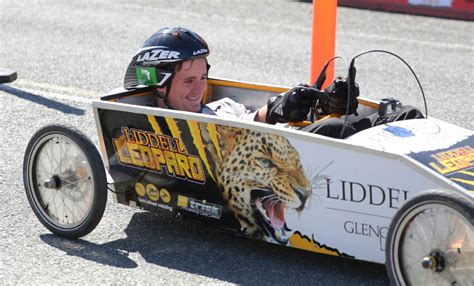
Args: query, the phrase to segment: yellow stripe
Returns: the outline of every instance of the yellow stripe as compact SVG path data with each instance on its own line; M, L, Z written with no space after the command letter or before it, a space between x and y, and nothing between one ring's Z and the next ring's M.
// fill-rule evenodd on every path
M181 136L181 132L178 127L176 121L172 118L166 117L165 119L167 123L169 129L170 129L172 137L175 138L177 138L179 141L181 146L180 150L185 150L185 151L187 155L187 151L183 143Z
M379 104L374 102L369 101L364 99L359 98L357 99L359 104L370 107L370 108L377 109L378 111L379 107Z
M163 134L159 125L156 120L156 119L153 115L147 114L148 120L151 125L153 129L156 134Z
M465 184L474 186L474 181L472 180L467 180L456 178L451 178L451 180L463 183Z
M289 125L293 127L304 127L313 123L315 122L307 121L302 121L300 122L289 122ZM341 115L337 113L333 113L328 115L327 115L315 121L316 122L324 120L330 118L339 118Z
M301 127L299 128L305 127L313 123L314 122L308 121L303 121L299 122L288 122L289 126L294 127Z
M199 127L197 122L188 120L187 123L189 127L192 138L193 138L193 142L197 149L200 157L209 173L214 181L216 181L214 177L207 157L205 151L205 147L202 140L201 134L199 130Z
M466 171L459 171L459 173L474 177L474 172Z
M219 144L219 141L217 136L217 132L215 124L211 123L210 122L207 126L207 129L209 133L211 140L214 145L220 160L223 161L221 151Z
M336 256L340 256L340 255L336 250L330 249L326 247L323 245L321 246L316 243L312 241L307 237L302 237L300 233L295 233L290 237L289 238L289 242L290 246L301 249L318 253L321 253Z

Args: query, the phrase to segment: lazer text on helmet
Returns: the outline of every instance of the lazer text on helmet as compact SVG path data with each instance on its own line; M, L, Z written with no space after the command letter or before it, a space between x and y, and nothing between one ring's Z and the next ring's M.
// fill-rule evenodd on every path
M137 62L141 62L146 61L146 62L153 61L164 60L179 59L179 57L180 53L176 51L173 51L161 49L154 49L143 54L138 57Z
M201 49L193 52L193 56L203 54L208 52L208 49Z

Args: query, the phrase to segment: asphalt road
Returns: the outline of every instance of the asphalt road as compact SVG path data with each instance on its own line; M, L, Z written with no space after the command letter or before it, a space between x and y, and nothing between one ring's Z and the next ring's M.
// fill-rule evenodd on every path
M382 265L336 258L275 246L152 214L108 202L104 217L94 232L78 241L65 240L50 234L37 220L27 203L22 180L22 161L27 142L35 130L48 123L57 122L69 123L81 129L97 144L91 100L122 84L123 74L129 59L144 39L160 27L168 25L182 25L198 31L208 42L211 48L211 76L282 85L293 85L309 79L311 4L291 1L168 1L64 1L60 0L28 1L0 0L0 67L16 69L19 78L14 84L0 85L0 114L1 122L0 189L3 199L0 208L0 284L28 284L32 283L77 284L214 284L275 285L282 284L387 285L388 279ZM474 24L470 22L339 8L338 17L336 53L349 59L360 52L371 49L385 49L396 53L405 59L417 73L427 96L430 115L470 129L474 128L473 101L474 79ZM422 107L420 92L411 74L399 61L386 55L370 55L357 60L358 78L362 95L374 98L393 96ZM337 73L345 73L343 65L338 64Z

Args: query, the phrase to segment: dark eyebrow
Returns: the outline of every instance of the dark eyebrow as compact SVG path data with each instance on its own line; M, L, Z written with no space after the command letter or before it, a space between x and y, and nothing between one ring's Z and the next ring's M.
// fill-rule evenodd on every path
M189 76L191 77L187 77L182 80L184 81L190 80L196 78L196 76Z
M196 76L191 76L184 78L183 81L189 80L197 78ZM207 71L205 74L204 72L201 76L201 77L206 76L207 78Z

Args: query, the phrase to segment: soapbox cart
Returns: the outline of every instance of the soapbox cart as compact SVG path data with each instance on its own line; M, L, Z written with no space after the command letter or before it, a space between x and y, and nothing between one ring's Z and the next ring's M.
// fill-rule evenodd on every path
M115 202L212 226L245 236L315 252L381 263L385 263L391 280L396 284L425 285L472 285L474 278L474 132L433 118L398 121L367 129L345 139L334 139L290 128L228 118L149 107L154 98L150 88L140 88L132 91L119 90L92 102L103 161L94 144L77 129L59 124L45 126L35 133L28 145L24 159L24 183L29 203L41 223L55 234L69 238L78 238L91 232L101 220L109 190ZM270 96L287 90L287 88L210 78L204 101L208 102L229 96L252 110L264 104ZM359 98L358 115L365 116L378 111L379 103ZM352 115L347 118L348 123L357 118Z

